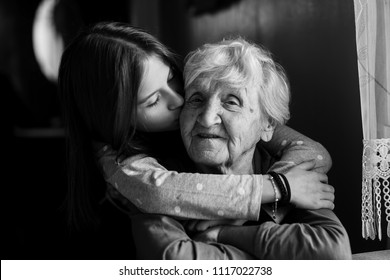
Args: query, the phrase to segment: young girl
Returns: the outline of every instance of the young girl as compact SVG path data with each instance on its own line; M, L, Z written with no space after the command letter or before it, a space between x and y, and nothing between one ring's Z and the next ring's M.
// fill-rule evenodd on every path
M214 175L191 173L180 173L169 169L177 161L187 161L178 131L178 121L183 99L182 94L183 88L180 63L170 51L150 34L123 23L100 23L85 30L77 36L64 52L61 62L58 81L67 133L67 145L71 218L80 224L87 222L91 216L91 188L96 188L96 159L111 193L117 192L129 202L133 211L171 215L181 218L214 219L218 218L258 220L261 204L274 201L274 190L268 177L260 175ZM281 161L274 166L275 170L284 172L291 186L291 200L297 207L314 209L333 206L323 203L323 184L311 169L324 173L329 170L331 163L330 156L321 145L285 126L277 126L272 141L266 147L273 156L279 156ZM294 166L306 160L313 160L304 167Z

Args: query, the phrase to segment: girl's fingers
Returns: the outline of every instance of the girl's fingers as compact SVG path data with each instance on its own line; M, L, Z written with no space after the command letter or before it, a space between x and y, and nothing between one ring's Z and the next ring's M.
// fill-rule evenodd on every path
M333 202L328 200L322 200L321 203L322 207L320 208L324 208L328 209L333 210L335 206Z
M326 184L324 184L324 186L322 190L322 191L327 192L334 193L335 191L334 187L330 185Z
M316 163L315 160L308 160L310 161L306 161L301 163L296 166L297 167L301 169L309 171L313 169L314 168Z
M316 173L317 175L318 180L323 183L326 184L327 184L328 180L328 176L324 174L320 173Z
M328 192L324 192L322 196L322 200L325 200L333 202L335 198L335 197L334 193Z
M326 185L326 187L324 191L327 192L335 193L334 192L334 187L330 185Z

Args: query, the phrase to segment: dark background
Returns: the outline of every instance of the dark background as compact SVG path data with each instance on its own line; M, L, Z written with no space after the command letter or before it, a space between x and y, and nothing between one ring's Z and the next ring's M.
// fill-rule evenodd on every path
M291 83L292 97L290 126L324 145L333 157L333 167L329 174L330 183L336 188L336 213L348 231L354 253L385 249L389 240L366 240L361 237L361 178L362 134L355 37L353 0L224 0L123 0L119 1L85 0L76 1L62 0L56 14L57 26L67 42L82 25L104 20L126 21L150 31L183 57L191 50L206 42L214 42L230 35L240 35L270 49L275 59L285 68ZM40 70L33 53L31 35L33 21L36 9L40 1L0 0L0 87L3 99L1 103L3 172L2 195L2 233L1 259L131 259L134 255L129 220L121 213L103 201L100 208L103 221L98 229L71 233L66 225L66 213L63 207L66 189L64 141L55 83L48 81Z

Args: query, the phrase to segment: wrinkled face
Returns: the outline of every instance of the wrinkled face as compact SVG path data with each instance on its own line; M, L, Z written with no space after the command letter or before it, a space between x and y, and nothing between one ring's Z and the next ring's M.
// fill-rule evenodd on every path
M181 134L188 153L192 160L201 167L205 166L216 168L224 173L225 168L234 169L238 174L243 167L251 169L254 149L257 142L261 139L262 131L260 106L258 94L253 90L235 90L227 88L218 88L212 91L202 86L196 82L186 90L185 98L185 102L180 119Z
M173 70L158 57L156 56L150 56L145 63L145 71L140 86L138 94L137 117L137 129L149 132L160 132L178 129L179 125L179 118L181 107L183 103L183 98L179 93L183 91L180 79Z

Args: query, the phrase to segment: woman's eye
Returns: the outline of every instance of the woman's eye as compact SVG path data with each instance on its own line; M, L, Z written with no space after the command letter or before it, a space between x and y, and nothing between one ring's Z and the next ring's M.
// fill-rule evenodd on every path
M192 104L197 104L202 102L203 101L202 97L198 94L196 94L192 95L189 99L188 98L186 102Z
M240 100L236 97L230 97L224 102L228 105L233 106L240 106L241 104Z

